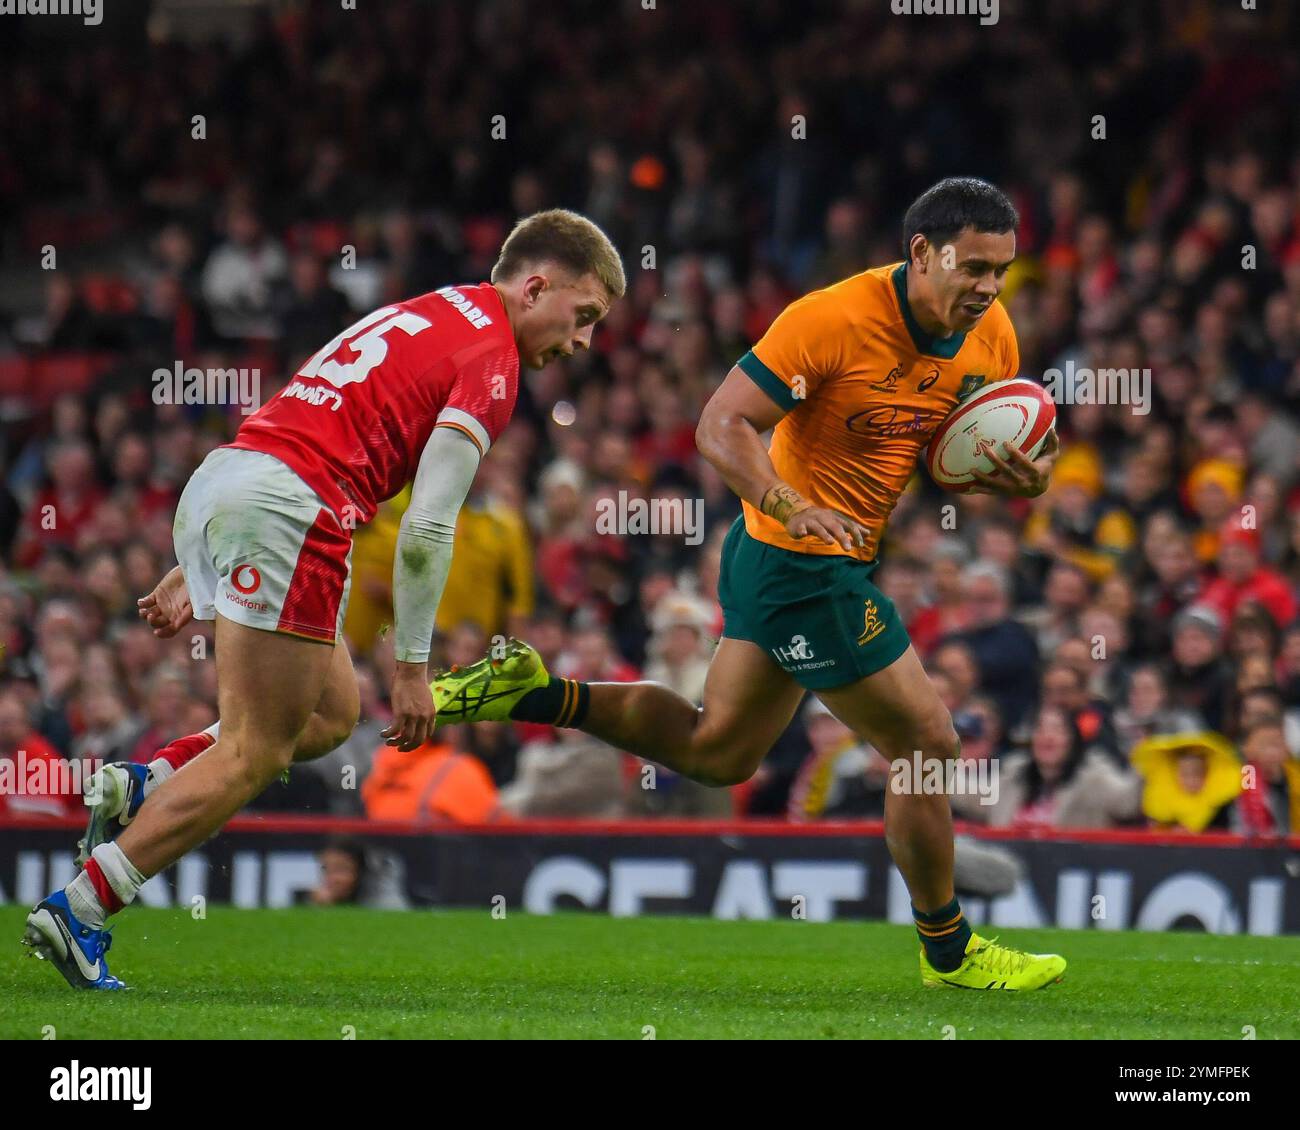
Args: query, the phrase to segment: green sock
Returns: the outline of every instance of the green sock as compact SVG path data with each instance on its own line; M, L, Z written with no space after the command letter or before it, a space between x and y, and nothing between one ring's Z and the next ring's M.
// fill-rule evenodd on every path
M588 683L552 676L546 686L533 689L524 695L511 711L511 719L545 724L568 728L579 728L585 719L590 704L590 689Z
M930 965L937 971L950 972L958 968L964 959L967 944L973 932L961 911L958 901L955 896L949 904L932 912L921 912L913 905L912 910L918 933Z

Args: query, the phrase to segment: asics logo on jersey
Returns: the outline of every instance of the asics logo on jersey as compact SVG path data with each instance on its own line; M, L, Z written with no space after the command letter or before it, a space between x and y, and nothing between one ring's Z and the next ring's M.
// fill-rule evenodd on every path
M492 324L492 320L472 302L458 291L451 287L442 287L435 292L456 308L477 330Z
M870 382L870 387L877 391L888 394L892 394L898 391L899 383L904 374L904 365L899 363L887 373L883 379L877 382ZM939 379L941 374L938 368L932 368L916 385L918 393L928 391Z

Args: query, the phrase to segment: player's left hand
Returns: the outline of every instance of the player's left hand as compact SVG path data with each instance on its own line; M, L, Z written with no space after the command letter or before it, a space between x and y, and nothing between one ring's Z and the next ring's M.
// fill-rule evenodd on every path
M392 723L380 733L388 746L394 746L401 752L409 752L417 748L434 735L436 708L428 682L425 663L409 663L398 661L392 688L391 699L393 714Z
M970 494L996 494L1014 497L1038 497L1046 491L1059 451L1059 441L1054 428L1048 432L1048 439L1036 460L1030 460L1021 449L1004 444L1005 459L990 448L985 453L996 468L992 474L976 471L972 474L981 486L971 488Z

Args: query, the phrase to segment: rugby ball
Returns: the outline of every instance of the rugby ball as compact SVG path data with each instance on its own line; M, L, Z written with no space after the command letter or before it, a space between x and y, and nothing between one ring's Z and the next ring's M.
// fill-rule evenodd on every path
M1043 386L1027 379L1015 379L989 385L964 400L944 419L926 449L926 466L933 480L946 491L964 492L977 484L972 472L994 473L995 466L984 452L991 447L999 456L1003 456L1003 443L1020 448L1030 458L1036 458L1045 444L1056 417L1054 402Z

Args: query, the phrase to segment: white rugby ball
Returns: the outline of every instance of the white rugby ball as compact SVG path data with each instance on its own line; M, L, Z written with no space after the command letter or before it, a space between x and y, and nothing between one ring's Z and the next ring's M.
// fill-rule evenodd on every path
M991 447L1001 458L1006 444L1019 448L1030 458L1036 458L1047 440L1056 418L1055 404L1042 385L1026 379L1014 379L989 385L964 400L944 419L926 449L926 466L933 480L946 491L964 492L977 484L972 472L994 473L995 466L984 452Z

